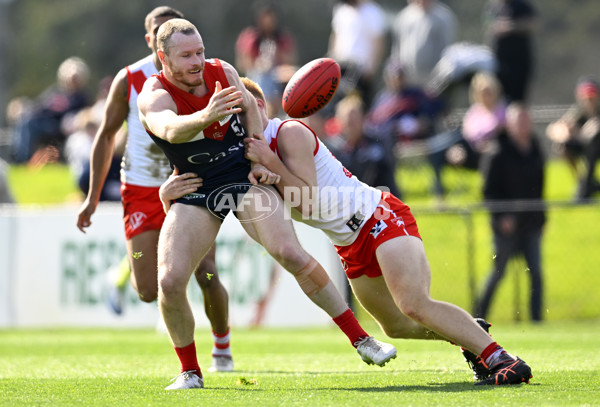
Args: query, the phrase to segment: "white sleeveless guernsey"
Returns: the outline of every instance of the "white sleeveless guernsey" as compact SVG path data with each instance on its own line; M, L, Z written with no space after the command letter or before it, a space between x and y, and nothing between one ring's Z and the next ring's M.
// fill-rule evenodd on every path
M316 136L314 132L307 126L315 136L317 146L314 152L318 189L318 210L314 210L310 216L303 216L298 210L292 209L291 214L294 219L324 231L331 241L338 246L346 246L352 244L357 237L362 226L373 214L381 199L382 192L363 183L354 176L339 162ZM279 154L277 147L277 137L279 129L283 122L279 119L271 119L264 133L266 139L272 150ZM296 201L298 195L294 195L286 189L284 193L284 199L289 197L291 201Z
M127 142L121 166L121 181L128 184L147 187L159 187L168 177L172 171L168 160L160 148L153 142L140 121L137 99L147 78L158 73L153 60L153 56L149 55L126 68L127 72L129 113L127 119Z

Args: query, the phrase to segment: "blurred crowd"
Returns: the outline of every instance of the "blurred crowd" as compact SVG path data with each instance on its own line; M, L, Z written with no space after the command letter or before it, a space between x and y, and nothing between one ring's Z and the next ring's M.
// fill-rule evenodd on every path
M439 0L409 0L399 3L398 10L386 11L375 0L337 0L333 5L330 36L326 55L340 63L342 79L332 102L321 111L305 120L348 169L373 186L386 188L402 197L402 187L396 178L399 157L413 145L421 145L426 161L433 169L432 193L442 202L448 190L443 181L443 167L453 166L481 172L484 177L490 159L498 147L498 136L506 127L506 109L515 102L528 109L531 79L535 72L534 43L539 14L529 0L488 0L481 5L486 30L479 44L461 41L458 20L451 8ZM8 163L38 166L54 162L66 163L83 194L87 192L89 173L89 155L101 118L111 78L105 78L96 84L90 84L90 66L79 57L69 57L58 67L56 82L35 98L17 97L10 101L6 113L11 139ZM266 94L270 116L286 117L280 105L283 88L296 70L307 61L299 60L298 46L301 41L284 23L281 3L256 1L253 14L235 42L235 64L240 73L258 82ZM547 129L545 141L569 162L577 188L575 199L586 200L600 190L594 172L600 148L598 94L600 87L593 77L585 76L576 84L573 108ZM119 175L120 155L116 154L102 200L119 200ZM458 122L450 113L457 108L454 95L464 90L470 102ZM126 142L125 128L119 144L122 148Z

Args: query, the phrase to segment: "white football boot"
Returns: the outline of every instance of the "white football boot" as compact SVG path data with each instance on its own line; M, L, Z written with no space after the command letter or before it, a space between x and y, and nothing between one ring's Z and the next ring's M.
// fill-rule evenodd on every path
M232 372L234 369L234 364L233 360L231 356L212 356L212 364L208 371L211 372Z
M172 380L175 382L171 384L164 389L166 390L177 390L184 389L203 388L203 378L199 376L193 371L185 371L180 374Z
M392 359L396 358L397 353L396 349L393 345L381 342L372 337L367 337L359 342L356 349L362 360L368 364L375 364L379 366L383 366Z

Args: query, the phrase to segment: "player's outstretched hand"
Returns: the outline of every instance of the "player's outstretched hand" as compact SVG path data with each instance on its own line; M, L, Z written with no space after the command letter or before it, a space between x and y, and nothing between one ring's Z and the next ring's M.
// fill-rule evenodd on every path
M280 176L272 172L262 165L257 163L252 163L250 174L249 172L248 178L253 185L258 185L259 182L265 184L277 184L280 180Z
M241 113L242 111L241 106L243 101L242 96L242 92L237 90L236 86L231 86L223 89L221 84L218 80L215 85L215 92L211 97L207 107L206 108L213 120L211 121L219 121L232 114Z
M169 177L161 186L159 189L159 194L165 213L170 209L171 201L181 197L187 194L195 192L199 187L203 185L203 179L198 177L197 174L189 172L183 174L179 174L179 170L176 166L173 172Z

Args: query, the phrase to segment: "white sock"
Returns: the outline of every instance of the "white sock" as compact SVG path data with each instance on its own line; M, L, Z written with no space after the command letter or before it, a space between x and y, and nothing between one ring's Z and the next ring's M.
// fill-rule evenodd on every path
M230 345L230 330L228 329L226 333L222 335L218 335L213 332L212 334L214 343L212 352L212 356L232 356Z
M488 365L486 366L492 367L501 361L499 359L502 354L505 354L509 356L514 359L514 357L506 352L503 348L499 348L501 349L498 349L484 361Z

